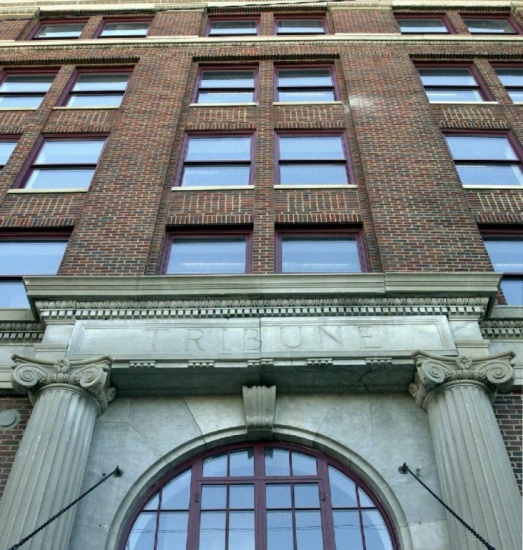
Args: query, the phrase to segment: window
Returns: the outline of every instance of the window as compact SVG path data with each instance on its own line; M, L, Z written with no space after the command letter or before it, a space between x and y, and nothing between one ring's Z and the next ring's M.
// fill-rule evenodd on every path
M67 96L65 104L69 107L114 107L120 105L130 77L129 70L122 71L106 72L80 71L76 76L73 84Z
M276 237L276 271L283 273L337 273L362 272L361 251L362 246L360 232L354 231L327 229L321 231L308 229L279 230Z
M237 67L232 69L210 68L202 68L200 72L196 99L196 103L238 103L253 102L255 99L255 81L257 73L256 68L241 68Z
M258 35L258 28L259 18L209 18L206 33L207 36L233 36L254 35Z
M490 99L485 87L479 84L483 84L479 76L473 67L450 67L418 66L418 71L427 96L430 102L480 102Z
M275 19L276 23L276 34L281 35L324 34L326 33L325 19L321 16L313 16L309 17L278 17Z
M275 101L288 102L315 102L332 101L337 99L334 83L334 70L332 66L316 67L305 66L297 67L282 66L276 68L276 76L277 84Z
M51 86L56 73L5 73L0 85L0 108L8 109L27 108L37 108L41 103L45 95Z
M278 442L231 446L225 450L209 452L169 473L143 498L127 524L118 550L156 550L167 548L180 550L188 548L234 550L330 550L345 548L375 550L391 550L399 548L392 524L383 506L367 485L351 471L322 454L294 445L285 446Z
M447 134L446 139L457 169L461 182L465 185L523 185L523 177L521 160L511 136L507 135L492 134L474 135L469 134L463 135Z
M252 150L252 135L238 135L221 134L217 135L187 135L185 146L185 159L179 185L186 186L239 186L252 184L252 174L251 166Z
M513 102L523 102L523 67L510 67L495 67L496 72L501 82L504 86Z
M250 269L250 232L245 231L223 232L215 232L211 234L207 231L198 233L184 234L178 234L173 237L166 272L170 274L235 274L248 273Z
M508 17L501 16L497 17L490 17L475 16L471 17L462 17L471 34L518 34L518 29L514 22Z
M447 19L443 16L432 16L428 15L420 16L409 16L403 15L396 18L401 34L446 34L454 32Z
M105 138L97 137L88 139L82 139L46 138L30 168L29 174L26 179L25 189L87 189L91 182L103 147L105 142Z
M499 236L485 237L484 241L495 271L503 272L503 278L501 284L501 289L508 305L523 305L523 235L518 237L512 236L503 236Z
M16 140L5 138L0 138L0 170L2 170L5 165L10 157L16 146L17 142Z
M150 26L150 20L145 21L127 20L123 20L119 21L105 21L98 35L99 38L133 38L146 37Z
M24 238L0 238L0 308L24 308L29 307L23 283L22 276L31 275L53 275L57 273L59 267L67 245L67 240L65 236L61 238L28 237Z
M36 32L32 36L33 41L34 40L72 39L79 38L82 33L85 26L85 21L78 22L66 21L68 20L62 22L42 23L36 28Z
M316 185L345 184L349 183L349 175L348 171L345 138L340 134L294 134L288 135L280 133L277 137L278 150L279 152L277 182L284 185Z

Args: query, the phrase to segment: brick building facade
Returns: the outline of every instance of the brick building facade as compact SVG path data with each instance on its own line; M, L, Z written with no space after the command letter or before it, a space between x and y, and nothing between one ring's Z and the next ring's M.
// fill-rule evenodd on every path
M342 549L349 539L354 547L438 550L483 547L410 476L397 470L405 462L494 548L521 548L521 394L523 351L523 4L516 2L405 2L159 2L152 4L50 2L0 2L0 450L0 547L12 546L119 464L125 476L111 480L27 543L30 549L255 548ZM192 496L184 505L157 504L188 472ZM270 488L293 487L292 504L271 505ZM292 466L288 473L270 474L270 461L286 452ZM233 474L233 462L245 452L255 466L252 474ZM232 504L237 486L253 487L253 504ZM318 487L319 502L299 505L299 487ZM225 491L224 503L205 506L209 486ZM346 483L359 495L352 504L337 499ZM206 476L206 464L226 460L225 473ZM313 460L317 466L313 476L293 465Z

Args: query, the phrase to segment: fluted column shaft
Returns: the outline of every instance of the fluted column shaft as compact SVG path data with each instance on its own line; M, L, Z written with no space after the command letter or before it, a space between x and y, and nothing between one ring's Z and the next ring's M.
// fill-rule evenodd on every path
M0 505L0 548L6 549L16 544L48 520L80 495L97 416L103 411L108 401L99 399L108 382L108 364L87 365L83 362L81 369L76 369L70 363L57 365L26 363L18 366L13 377L13 385L17 389L32 387L35 391L29 391L34 407L12 468ZM23 546L24 550L67 550L77 508L73 507L32 538Z
M506 356L504 368L499 357L490 361L459 357L456 366L449 368L450 360L434 361L435 356L418 356L418 377L411 390L428 414L435 452L443 500L482 537L497 550L521 550L522 539L521 522L521 499L515 478L494 413L491 402L496 385L505 386L510 383L511 369ZM447 514L451 544L454 550L484 550L485 546L453 517Z

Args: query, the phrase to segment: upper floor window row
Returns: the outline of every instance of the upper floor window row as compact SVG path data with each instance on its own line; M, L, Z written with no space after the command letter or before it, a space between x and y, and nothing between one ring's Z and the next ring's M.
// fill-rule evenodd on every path
M214 37L233 36L250 36L259 34L259 17L254 16L250 17L210 17L207 24L206 32L206 36ZM279 35L312 35L325 34L327 30L325 17L320 15L313 15L309 16L274 16L274 34Z
M81 37L88 20L66 19L58 21L41 21L30 36L30 39L37 40L57 40L76 39ZM147 36L151 21L150 19L107 19L94 31L94 38L137 38Z
M456 32L448 18L444 15L418 14L420 15L404 15L402 14L395 17L402 34L454 34ZM479 35L510 35L523 34L521 27L509 16L475 15L467 16L462 14L462 19L470 34Z

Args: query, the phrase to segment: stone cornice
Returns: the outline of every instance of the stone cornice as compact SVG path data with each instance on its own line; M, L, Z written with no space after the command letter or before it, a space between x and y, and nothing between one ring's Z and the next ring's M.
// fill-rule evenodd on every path
M38 322L0 322L0 342L5 343L10 342L25 343L29 342L31 343L40 342L44 336L45 328L45 324Z
M442 391L452 383L474 383L481 384L489 393L493 400L498 390L508 391L514 383L515 374L511 364L515 354L511 352L479 358L462 355L454 358L436 355L420 351L412 353L417 369L415 381L409 386L409 390L419 407L426 410L432 398L438 391Z
M109 357L103 356L77 361L71 361L64 359L55 362L32 358L28 358L15 354L12 358L15 363L11 379L12 386L18 393L28 393L33 403L38 391L54 385L67 386L82 390L92 397L97 405L99 415L106 411L109 402L115 397L115 390L109 386L109 377L112 361Z

